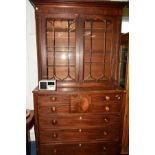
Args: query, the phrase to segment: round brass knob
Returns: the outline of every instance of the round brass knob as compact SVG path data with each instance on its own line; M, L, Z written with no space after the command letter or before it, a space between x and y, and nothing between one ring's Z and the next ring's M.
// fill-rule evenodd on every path
M37 7L34 9L38 10L40 8Z
M57 120L52 120L52 124L55 125L57 124Z
M105 96L105 98L107 101L110 100L110 96Z
M103 147L103 151L106 151L107 148L104 146Z
M103 133L106 137L108 134L105 130Z
M56 107L52 107L51 110L53 112L57 111L56 110Z
M106 111L109 111L110 109L107 105L105 108Z
M82 132L82 129L79 129L79 132Z
M119 100L122 98L119 96L116 98Z
M57 150L55 149L54 148L53 153L57 153Z
M79 147L83 146L81 145L83 144L79 144Z
M104 118L104 120L107 124L109 122L108 118Z
M51 99L52 101L56 101L56 97L52 96L54 97L51 97Z
M82 116L80 116L79 119L82 120Z
M52 136L52 138L57 138L58 137L57 133L53 133Z
M118 99L116 100L120 100L122 98L118 95L114 96Z

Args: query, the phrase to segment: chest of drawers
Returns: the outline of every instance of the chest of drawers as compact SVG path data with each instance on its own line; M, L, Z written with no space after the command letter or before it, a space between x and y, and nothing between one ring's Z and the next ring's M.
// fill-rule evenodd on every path
M40 91L36 89L33 93L34 93L35 118L35 124L37 143L37 150L39 155L103 155L117 155L120 150L121 128L122 111L123 91L110 90L108 91L95 90L83 91L79 90L69 91L57 91L59 90L53 92L49 91Z

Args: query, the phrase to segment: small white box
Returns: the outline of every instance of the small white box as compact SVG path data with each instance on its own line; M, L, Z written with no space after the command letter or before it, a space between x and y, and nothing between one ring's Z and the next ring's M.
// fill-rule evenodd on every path
M40 80L39 83L39 90L56 90L56 80Z

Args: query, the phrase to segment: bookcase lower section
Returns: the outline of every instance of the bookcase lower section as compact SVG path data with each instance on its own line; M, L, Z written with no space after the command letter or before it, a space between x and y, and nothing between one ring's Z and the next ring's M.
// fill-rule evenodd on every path
M37 147L37 155L119 155L120 151L121 127L121 123L123 96L123 92L118 90L97 90L93 91L91 90L87 91L78 89L72 92L58 90L53 92L35 90L34 93L35 122L36 135Z

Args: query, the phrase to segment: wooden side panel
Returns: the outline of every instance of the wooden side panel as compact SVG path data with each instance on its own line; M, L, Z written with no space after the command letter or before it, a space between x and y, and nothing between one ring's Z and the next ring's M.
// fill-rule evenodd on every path
M123 130L122 145L122 151L121 149L122 154L129 154L129 95L127 92L125 99L125 108L124 121Z
M122 144L122 151L121 149L122 154L129 154L129 65L128 67L129 63L129 33L126 34L122 36L121 44L125 45L128 49L128 54L126 68L126 73L125 78L126 76L125 83L126 94L125 97L125 101L124 105L125 103L124 119L123 129Z

